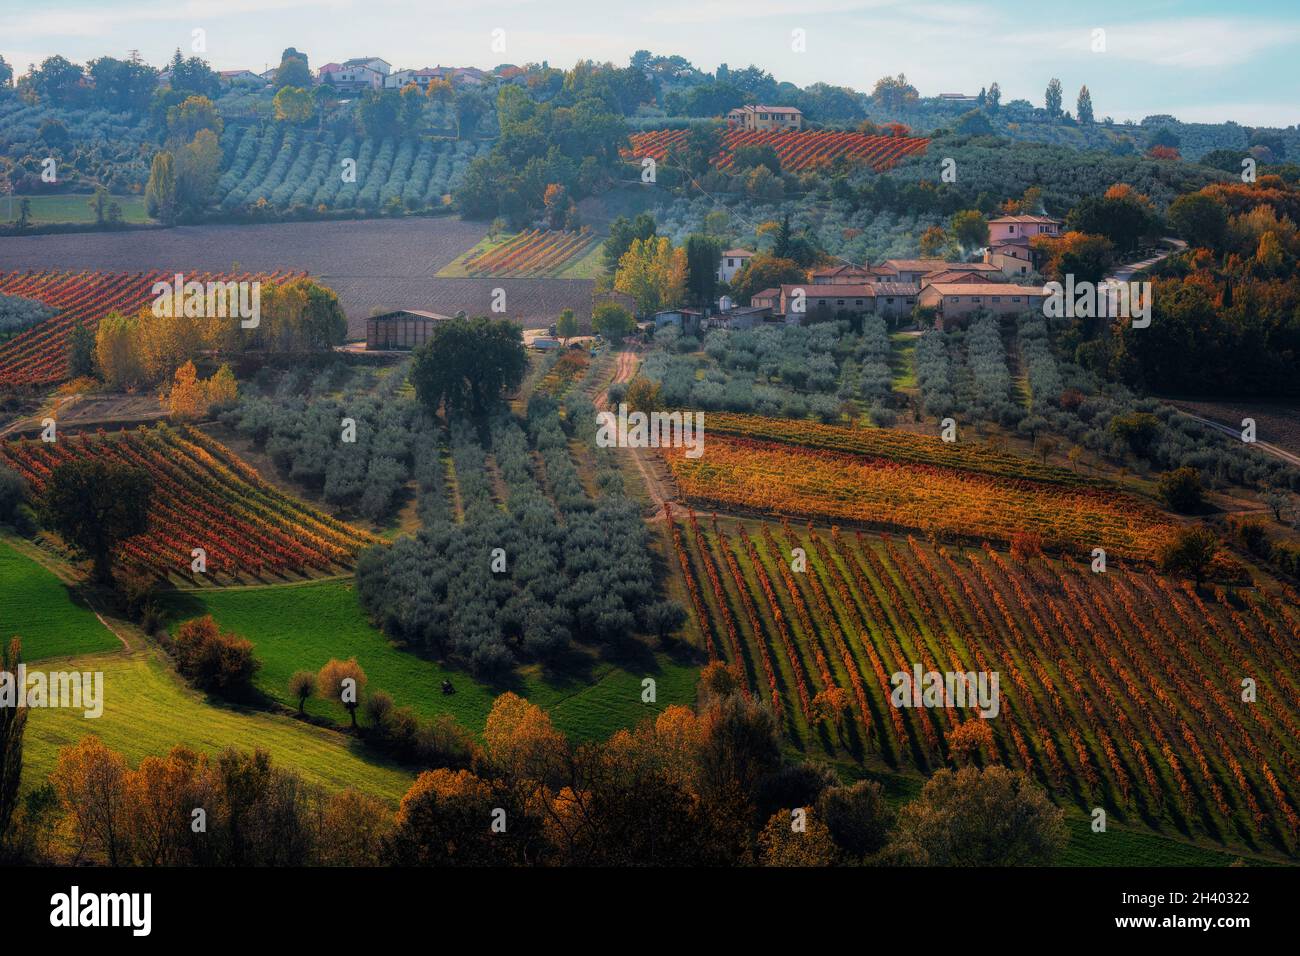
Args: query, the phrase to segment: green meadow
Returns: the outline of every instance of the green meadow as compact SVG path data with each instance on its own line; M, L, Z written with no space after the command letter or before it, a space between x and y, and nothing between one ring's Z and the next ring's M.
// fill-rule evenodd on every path
M6 643L15 635L21 638L23 660L31 662L49 658L112 650L122 646L120 641L103 625L85 602L61 579L28 554L35 550L21 543L0 539L0 596L0 639Z
M289 585L174 592L165 603L174 623L211 613L221 627L251 640L262 666L254 680L259 690L287 706L298 707L287 691L288 679L297 670L316 671L331 658L356 659L368 677L368 689L386 691L398 705L409 705L425 719L447 713L475 732L481 731L493 701L498 694L511 690L547 710L555 724L576 740L602 739L621 728L632 726L669 705L693 703L698 668L663 653L645 653L608 661L591 654L579 654L561 670L548 670L535 665L521 669L512 680L492 686L462 672L397 647L367 621L357 603L350 581L328 581ZM347 713L334 703L311 698L306 705L307 713L346 724ZM655 703L642 703L642 680L648 677L655 680ZM443 694L442 681L450 680L456 693Z

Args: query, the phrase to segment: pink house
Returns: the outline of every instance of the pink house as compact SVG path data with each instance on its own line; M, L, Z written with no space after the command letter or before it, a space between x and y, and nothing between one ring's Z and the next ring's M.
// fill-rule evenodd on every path
M1060 236L1062 221L1047 216L1031 215L1000 216L989 221L989 246L996 246L1003 243L1029 239L1037 235Z

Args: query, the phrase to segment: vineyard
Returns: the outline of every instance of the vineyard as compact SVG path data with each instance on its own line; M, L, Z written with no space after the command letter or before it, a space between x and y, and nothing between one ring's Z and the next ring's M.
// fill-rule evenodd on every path
M124 542L118 557L124 565L192 583L226 583L251 580L262 581L318 575L351 567L357 552L378 539L289 499L264 482L255 471L225 447L197 431L159 426L130 432L71 435L54 442L12 441L0 445L0 463L18 471L39 495L57 464L82 459L94 459L134 466L147 472L154 482L148 531ZM190 571L195 547L205 550L206 574Z
M686 599L703 651L735 668L746 694L769 704L796 747L875 758L892 767L930 771L953 761L999 762L1029 772L1059 797L1087 811L1100 805L1118 819L1214 840L1295 853L1300 835L1300 692L1296 676L1300 671L1300 598L1289 590L1197 588L1158 575L1117 571L1094 575L1087 564L1039 557L1015 558L991 548L947 548L904 538L765 522L710 519L665 508L674 562L685 578ZM998 673L1000 710L986 721L969 708L895 708L890 677L916 664L929 671ZM1242 702L1243 677L1255 681L1257 701Z
M853 132L807 131L751 131L731 127L723 133L721 150L713 161L714 166L724 169L731 165L734 150L747 146L770 146L776 151L783 171L798 172L826 165L842 157L851 161L869 165L877 171L887 169L906 156L923 151L930 141L926 138L871 135ZM687 144L688 130L661 130L631 134L631 149L624 152L625 158L638 160L648 157L663 163Z
M491 246L479 253L472 253L463 260L461 266L466 276L497 278L528 278L553 277L574 261L590 252L599 239L588 227L577 231L557 230L527 230L516 235L499 245Z
M330 133L269 124L265 126L227 127L222 141L224 156L223 170L215 194L222 211L229 212L263 203L281 209L304 207L333 209L378 208L395 203L409 210L442 206L444 196L455 186L471 159L488 146L464 141L388 137L381 140L348 136L338 140Z
M172 281L173 276L159 272L131 273L27 271L0 273L0 294L21 296L39 301L58 310L59 314L0 344L0 387L52 384L67 378L68 335L79 322L93 331L103 317L112 312L134 313L153 300L152 286L159 281ZM250 273L223 275L208 273L186 275L186 281L282 281L289 276L278 272L269 276L261 276Z
M682 448L661 450L684 497L705 507L773 515L823 519L871 527L906 529L951 540L989 540L1008 542L1023 532L1040 536L1045 547L1083 555L1100 546L1111 555L1149 559L1171 528L1157 508L1117 491L994 477L984 473L723 434L709 434L705 455L687 459Z

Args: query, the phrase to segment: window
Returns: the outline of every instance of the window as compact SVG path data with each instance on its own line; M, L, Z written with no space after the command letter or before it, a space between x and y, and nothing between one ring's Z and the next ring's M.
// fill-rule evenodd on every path
M855 301L855 305L860 306L864 303L862 299L856 299Z
M1012 297L1012 301L1013 303L1017 303L1021 302L1021 298L1017 296L1018 297Z
M845 304L845 300L841 299L840 299L838 300L837 301L837 305L843 306Z
M982 298L978 296L971 296L971 303L982 303Z
M999 296L993 296L991 299L992 302L997 303L1001 301L1001 297Z

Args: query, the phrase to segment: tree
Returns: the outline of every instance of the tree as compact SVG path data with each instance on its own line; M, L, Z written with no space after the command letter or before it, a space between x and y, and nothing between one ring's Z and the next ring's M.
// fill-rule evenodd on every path
M995 81L990 85L987 95L987 109L992 114L996 114L1000 107L1001 94L1000 85Z
M274 116L277 121L295 125L306 124L313 116L316 106L315 98L308 88L292 86L284 86L276 93L273 100Z
M862 780L848 786L834 786L823 790L816 804L817 814L825 823L835 844L847 855L859 859L875 853L885 846L893 819L893 813L884 799L882 786L876 781Z
M566 346L571 338L577 335L579 330L578 322L572 309L566 308L561 313L557 320L556 327L556 332Z
M1192 246L1206 248L1217 251L1224 247L1228 225L1228 209L1220 199L1202 192L1181 195L1171 203L1168 212L1168 222L1175 231Z
M115 312L111 312L100 321L95 333L95 362L105 383L114 388L129 388L144 383L147 377L141 352L138 347L135 324L132 319Z
M28 711L28 707L0 706L0 857L4 857L11 835L10 825L18 802L23 760L23 741ZM0 648L0 674L17 675L21 656L21 640L13 636L7 648Z
M499 805L488 782L468 771L441 768L421 773L401 800L386 855L391 862L404 866L485 865L504 862L505 838L491 831L493 809Z
M106 747L96 735L86 735L78 744L60 750L56 767L49 776L67 816L78 859L88 854L101 857L111 866L129 863L131 854L126 781L128 769L122 756Z
M952 234L964 252L988 245L989 233L988 225L984 216L977 210L965 210L954 214L949 225Z
M674 248L670 240L664 236L643 240L634 240L628 250L620 260L614 283L615 289L628 295L635 301L638 314L647 316L661 309L676 306L681 300L685 292L686 256L682 249Z
M923 258L943 258L949 239L942 226L930 226L922 234L920 240L920 253Z
M368 89L362 96L358 109L358 117L366 134L372 138L377 139L396 135L400 130L401 96L395 89L382 90Z
M427 102L425 95L418 85L412 82L407 84L400 92L399 122L403 130L412 133L418 132L423 126L425 118L425 109Z
M299 713L304 714L305 700L316 693L316 675L310 671L300 670L293 673L290 678L288 684L289 693L298 700Z
M643 613L646 627L657 636L661 643L666 640L668 635L686 622L687 616L685 609L676 601L667 600L656 602L647 606Z
M13 77L13 69L5 60L3 56L0 56L0 94L8 91L11 85Z
M1051 118L1055 119L1061 115L1062 97L1062 86L1058 78L1052 78L1049 82L1045 95L1045 108Z
M1087 86L1083 85L1080 89L1077 100L1076 111L1076 116L1079 122L1086 125L1091 125L1094 121L1094 112L1090 93Z
M1284 492L1274 489L1270 489L1261 496L1261 500L1271 512L1276 522L1283 523L1283 511L1290 506L1290 496Z
M79 317L68 335L68 359L69 375L73 378L87 377L95 374L95 354L96 344L95 333L88 328Z
M197 419L206 412L207 405L203 387L199 382L193 360L186 362L176 370L173 384L166 393L165 406L170 416L174 419L184 421Z
M686 287L689 300L697 306L704 306L712 303L717 287L719 266L721 261L722 247L718 241L707 236L693 235L688 237L685 245L686 263Z
M1043 866L1055 860L1069 840L1063 813L1026 774L993 765L982 770L968 766L956 772L941 769L926 782L919 797L902 807L890 851L900 860L917 865L942 866Z
M174 156L169 151L161 150L154 156L146 189L146 205L149 215L168 225L173 224L177 215L178 193Z
M731 282L732 293L739 303L749 304L752 295L769 288L777 288L785 284L800 284L806 282L806 271L791 259L780 259L765 253L758 253L751 258L748 264Z
M125 465L97 460L81 459L59 464L53 468L42 502L43 520L71 546L93 560L93 580L104 585L113 583L112 564L114 552L120 543L147 530L153 482L145 471Z
M285 88L294 87L308 89L312 84L312 78L306 57L298 54L290 48L284 55L275 75L275 84L277 91Z
M604 301L599 303L593 308L592 329L616 345L636 328L635 318L622 306L615 302Z
M366 674L353 657L347 661L332 659L321 668L317 676L317 691L322 699L340 704L348 711L353 729L357 727L356 711L361 701L362 692L367 682Z
M435 415L444 403L449 411L485 415L500 401L503 392L519 387L527 364L520 327L509 321L478 318L459 318L437 324L428 341L416 349L410 377L420 401Z
M252 642L231 632L222 632L211 614L184 622L178 629L170 647L176 661L178 671L198 689L219 694L233 700L245 699L252 695L252 678L261 665L254 656Z
M1162 570L1172 573L1186 574L1192 577L1197 587L1201 584L1218 551L1218 540L1208 528L1197 526L1179 528L1172 537L1162 544L1157 553L1158 563Z
M192 214L202 211L213 198L222 159L222 153L217 135L211 129L202 129L197 132L191 141L176 152L174 161L176 182L175 193L176 206Z
M58 55L44 59L39 68L32 70L24 82L42 99L57 107L73 107L83 99L88 88L83 85L85 74L84 68Z
M1195 511L1203 504L1204 496L1199 470L1189 466L1184 466L1165 473L1159 480L1157 488L1159 496L1166 506L1175 511L1182 513L1189 513Z
M876 104L886 110L896 112L907 108L917 102L919 95L917 89L908 82L904 74L900 73L895 77L886 76L879 79L875 84L871 97Z
M177 105L170 108L167 113L167 123L169 139L172 143L184 143L189 141L201 130L209 130L219 137L224 128L224 121L210 98L193 94Z
M839 862L837 848L825 823L813 811L810 806L801 809L804 816L804 827L799 830L794 829L792 812L788 809L779 810L771 817L758 836L761 864L770 867L798 867L831 866Z
M646 240L656 235L656 221L650 213L641 213L632 221L623 216L616 217L611 224L609 236L602 248L604 263L607 271L612 272L616 270L620 260L635 240Z
M206 403L208 407L228 405L236 400L238 393L238 385L230 365L223 363L214 375L204 383L206 398Z

